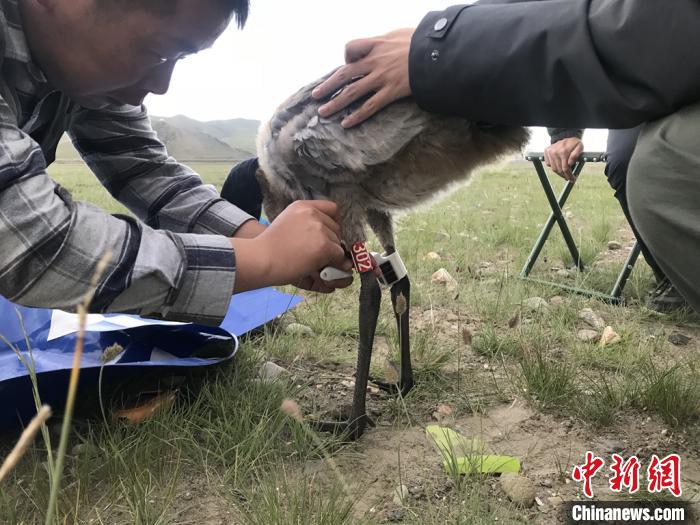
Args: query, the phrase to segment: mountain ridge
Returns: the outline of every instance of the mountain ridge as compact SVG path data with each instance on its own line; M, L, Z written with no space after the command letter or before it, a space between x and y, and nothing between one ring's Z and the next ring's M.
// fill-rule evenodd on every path
M152 125L159 138L165 145L170 155L180 161L223 161L227 162L244 160L255 155L255 139L260 122L256 120L240 118L205 121L199 121L183 115L178 115L171 117L151 116ZM65 134L59 144L56 156L57 162L79 162L80 157Z

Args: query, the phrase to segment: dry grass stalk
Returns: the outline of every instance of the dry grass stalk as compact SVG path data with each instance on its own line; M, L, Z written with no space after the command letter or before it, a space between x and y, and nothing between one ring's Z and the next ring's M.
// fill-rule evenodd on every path
M25 454L28 449L33 442L38 432L46 421L51 417L52 413L51 408L47 405L43 405L22 433L17 443L11 452L7 457L0 468L0 482L2 482L7 476L17 465Z
M66 403L54 474L52 480L48 507L45 521L45 525L53 525L54 516L66 452L77 391L80 368L84 346L85 330L89 305L93 298L99 281L113 257L113 253L109 250L98 262L89 287L84 297L82 304L78 305L77 310L79 317L79 330L77 334L73 363L70 376Z

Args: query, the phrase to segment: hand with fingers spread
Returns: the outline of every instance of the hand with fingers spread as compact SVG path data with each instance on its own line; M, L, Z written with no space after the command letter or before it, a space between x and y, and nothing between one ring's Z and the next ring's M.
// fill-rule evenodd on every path
M360 107L342 121L342 125L347 128L355 126L373 115L392 102L412 95L409 80L409 52L414 29L409 28L391 32L384 36L352 41L346 45L346 65L342 66L330 77L313 91L314 98L321 99L331 95L346 86L338 95L319 109L319 114L324 117L334 114L366 95L373 93Z
M291 284L315 291L327 293L350 284L350 279L328 283L320 280L319 271L326 266L332 266L348 271L352 268L352 262L347 258L340 241L341 233L338 217L337 204L327 201L297 201L286 208L269 227L253 239L237 238L230 239L236 253L237 276L234 290L238 292L273 285L282 285Z
M570 182L575 182L575 178L573 174L572 169L578 159L584 150L583 141L577 137L569 137L558 141L545 149L544 154L546 165L561 177Z

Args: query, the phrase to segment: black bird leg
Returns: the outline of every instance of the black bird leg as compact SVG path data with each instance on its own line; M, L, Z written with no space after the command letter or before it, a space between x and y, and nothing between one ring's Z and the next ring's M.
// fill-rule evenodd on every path
M395 395L400 392L401 396L406 396L414 386L414 380L411 361L410 348L409 314L410 310L410 281L407 275L391 286L391 298L398 331L400 346L401 368L401 373L397 392L397 385L378 381L373 381L379 388Z
M351 440L356 440L362 435L369 421L366 411L366 394L369 377L369 371L373 346L381 300L381 290L373 272L360 273L361 285L359 303L359 343L354 392L351 413L347 421L324 421L316 423L315 427L321 431L330 432L343 436Z

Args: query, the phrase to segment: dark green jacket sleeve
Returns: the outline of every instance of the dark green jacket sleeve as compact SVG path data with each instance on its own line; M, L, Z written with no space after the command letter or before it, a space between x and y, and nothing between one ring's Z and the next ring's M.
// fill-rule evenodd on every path
M576 128L626 128L667 115L700 98L700 0L541 0L453 6L444 11L428 13L416 30L410 51L410 83L418 104L428 111L464 116L473 120L496 123Z

